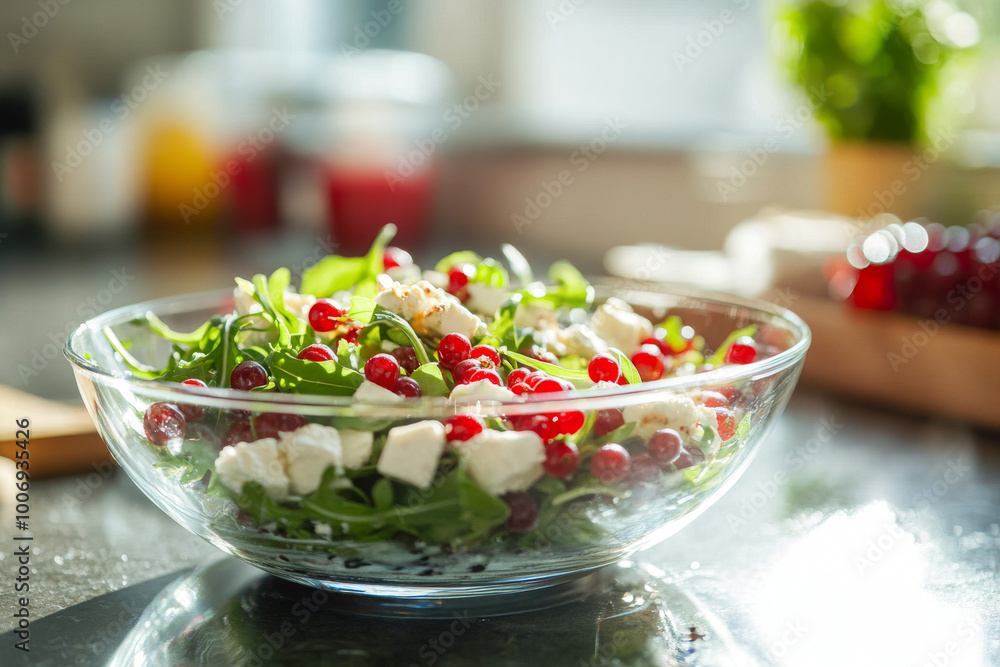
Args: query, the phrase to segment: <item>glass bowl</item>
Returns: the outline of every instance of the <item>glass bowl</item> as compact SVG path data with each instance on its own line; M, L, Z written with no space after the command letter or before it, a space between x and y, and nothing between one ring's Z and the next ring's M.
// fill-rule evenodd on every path
M810 332L799 317L772 304L645 285L619 283L596 283L598 301L617 296L654 321L677 314L713 347L734 330L755 324L755 341L765 354L753 363L628 386L533 395L523 402L454 404L443 398L410 399L395 405L364 403L345 398L205 388L134 378L103 333L108 326L139 361L163 364L171 345L135 321L151 311L176 331L192 330L212 316L233 310L233 293L208 293L153 301L117 309L82 324L65 345L84 401L116 461L151 500L185 528L231 554L279 577L328 590L428 602L529 591L571 581L670 537L720 497L747 467L791 395L809 344ZM705 459L683 470L637 466L607 494L567 492L551 502L531 532L493 531L477 542L424 544L405 534L382 534L378 540L331 536L329 528L293 536L272 525L255 526L231 498L214 492L212 463L234 421L265 415L297 415L296 420L377 432L409 422L442 419L461 412L508 421L522 415L579 411L589 416L597 411L668 401L675 395L696 396L722 387L731 398L736 433ZM161 447L148 441L143 428L143 412L156 401L204 408L204 416L188 425L186 438ZM620 443L635 454L646 444L633 438ZM179 465L188 460L202 460L203 467ZM413 508L427 499L410 495Z

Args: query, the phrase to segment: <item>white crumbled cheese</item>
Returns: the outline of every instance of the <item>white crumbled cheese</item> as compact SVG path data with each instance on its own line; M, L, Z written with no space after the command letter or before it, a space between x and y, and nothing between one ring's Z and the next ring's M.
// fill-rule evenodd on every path
M633 312L629 306L623 302L614 299L610 299L597 309L592 318L591 327L595 333L606 341L609 346L617 348L626 354L631 355L639 348L642 341L653 334L653 325L649 320Z
M400 266L389 268L384 272L394 281L407 284L416 282L421 280L421 273L418 267L414 264L410 264L406 266Z
M392 404L401 403L405 398L375 383L365 379L352 396L352 400L356 402L377 403Z
M683 435L692 434L698 422L698 417L695 404L690 398L681 395L672 394L662 397L658 401L625 407L623 411L624 419L626 423L636 422L635 433L642 438L647 440L658 430L665 428L674 429Z
M215 461L215 469L223 485L239 493L246 482L253 481L261 484L268 496L276 500L284 499L288 494L290 482L279 454L277 441L271 437L248 443L239 443L233 446L223 448Z
M332 527L328 524L320 522L316 522L314 526L314 532L319 536L329 538L332 536Z
M555 312L550 308L538 305L533 305L526 307L522 305L515 310L515 326L532 329L534 343L559 357L567 355L566 345L561 341L562 331L557 320Z
M473 312L486 315L491 317L495 315L500 308L505 304L508 298L508 293L505 289L488 285L481 283L473 283L469 282L466 287L469 297L465 305Z
M718 421L716 413L711 409L703 405L698 405L696 408L697 419L699 424L693 435L695 439L701 446L704 440L704 435L706 431L705 426L711 427L711 431L714 435L710 443L701 447L706 455L710 456L715 454L723 443L718 432Z
M344 467L350 469L358 468L368 463L371 457L373 446L373 433L368 431L344 429L339 432Z
M492 495L500 495L510 492L528 490L544 473L542 465L545 459L545 450L542 438L532 431L497 431L487 429L465 442L458 442L456 446L467 463L469 473L479 486Z
M343 472L343 460L340 436L336 428L317 424L308 424L294 431L282 433L278 446L280 456L284 459L286 472L290 483L290 492L296 495L306 495L318 489L323 473L332 465L339 473Z
M440 337L450 333L460 333L471 339L476 336L482 321L463 306L451 303L440 303L429 308L419 317L414 319L412 323L415 329L419 332Z
M390 429L376 467L377 471L384 476L421 488L428 488L431 484L446 442L444 425L431 419Z
M587 326L583 324L572 324L559 333L559 339L565 346L567 355L577 355L588 359L598 354L607 352L607 345L603 339Z
M308 321L308 314L310 309L317 299L311 295L301 294L291 291L284 291L284 302L286 309L303 321Z
M463 306L450 294L426 281L420 281L412 285L405 285L395 282L377 294L374 300L378 305L407 319L418 333L441 337L448 333L460 333L470 338L474 337L482 324L480 319Z
M450 395L450 400L455 401L469 402L478 401L497 401L501 402L514 400L516 395L508 389L494 384L488 380L481 380L465 384L459 384L455 386Z

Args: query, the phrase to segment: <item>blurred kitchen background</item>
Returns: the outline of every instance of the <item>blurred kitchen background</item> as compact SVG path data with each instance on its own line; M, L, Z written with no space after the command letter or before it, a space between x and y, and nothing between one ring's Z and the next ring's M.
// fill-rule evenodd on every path
M513 243L541 263L565 256L590 274L606 273L605 253L612 247L646 243L718 253L738 224L768 211L830 210L860 219L859 232L870 232L884 223L868 224L882 211L954 225L989 224L1000 197L1000 6L990 1L875 1L802 3L755 0L425 0L217 0L79 1L35 0L0 4L4 41L0 69L0 372L2 383L54 399L73 399L77 393L59 349L68 332L93 314L143 299L232 285L232 277L290 266L296 274L329 252L360 253L385 222L398 225L397 243L423 259L464 246L495 254L501 241ZM723 255L684 255L671 264L704 273Z

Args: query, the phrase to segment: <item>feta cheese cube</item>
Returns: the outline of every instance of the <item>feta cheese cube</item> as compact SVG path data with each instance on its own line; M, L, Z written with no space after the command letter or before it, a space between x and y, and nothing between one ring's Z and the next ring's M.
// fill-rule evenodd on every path
M309 495L318 488L323 474L327 468L333 466L340 474L344 470L340 436L337 429L319 424L309 424L293 431L282 433L278 446L279 454L284 460L286 473L289 480L291 493L298 495Z
M607 352L608 347L604 340L586 325L576 323L559 332L559 339L564 344L567 355L577 355L589 359L597 354Z
M599 307L592 318L591 325L593 331L607 342L609 346L617 348L629 356L639 349L641 341L651 336L653 332L652 323L644 317L633 312L629 306L617 300L609 300Z
M469 402L482 401L492 401L501 402L513 400L516 396L513 392L504 387L498 386L486 379L466 384L460 384L455 386L450 395L450 400L455 401Z
M339 432L344 467L350 469L358 468L368 463L371 457L373 446L373 434L368 431L344 429Z
M481 320L462 305L455 303L447 302L434 305L412 320L413 328L421 333L434 336L441 337L449 333L460 333L471 339L476 336L481 324Z
M714 434L710 443L701 447L706 455L710 456L715 454L719 449L722 443L721 437L718 432L718 421L716 413L709 408L703 405L698 405L696 409L696 414L698 421L698 426L694 431L693 436L696 442L700 445L704 442L705 426L711 427L711 432Z
M283 462L280 458L276 439L267 438L248 443L241 443L222 449L215 462L215 470L224 486L239 493L246 482L252 481L261 484L268 496L276 500L280 500L287 497L290 484Z
M431 284L435 287L442 289L445 289L449 284L449 278L448 274L434 270L425 270L422 275L423 279Z
M376 467L377 471L384 476L425 489L431 485L446 442L444 425L431 419L390 429Z
M400 396L369 380L364 380L353 395L352 400L358 402L392 404L401 403L405 398Z
M647 441L658 429L671 428L684 435L692 434L698 422L698 417L695 404L690 398L681 395L669 394L653 402L625 407L622 414L626 423L636 422L635 434Z
M315 296L302 294L286 290L284 293L284 303L286 308L293 314L300 319L308 321L308 314L310 309L317 300Z
M536 433L529 431L499 431L487 429L465 442L458 442L456 446L467 463L469 474L487 492L496 496L513 491L523 491L531 487L544 473L545 448L542 439Z
M508 293L505 289L488 285L481 283L469 283L466 288L469 295L466 305L473 312L486 315L492 317L506 302L508 298Z

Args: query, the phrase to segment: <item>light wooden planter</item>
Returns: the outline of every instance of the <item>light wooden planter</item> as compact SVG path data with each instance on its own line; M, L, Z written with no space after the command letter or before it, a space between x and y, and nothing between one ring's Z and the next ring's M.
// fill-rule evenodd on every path
M893 213L906 221L920 215L920 194L926 183L922 182L930 165L914 147L902 144L869 142L835 142L830 146L823 163L823 185L824 207L829 211L865 220L884 212Z

